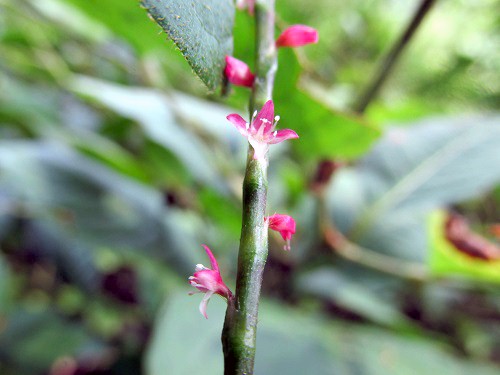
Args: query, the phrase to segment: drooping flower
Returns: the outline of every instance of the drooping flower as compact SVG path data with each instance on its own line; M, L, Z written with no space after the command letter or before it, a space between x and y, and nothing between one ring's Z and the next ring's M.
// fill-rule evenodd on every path
M206 318L208 319L206 311L209 300L213 294L217 294L227 299L232 298L232 294L228 287L224 283L221 277L217 261L209 248L203 244L203 246L210 260L212 269L206 267L201 264L197 264L193 276L189 276L189 283L199 290L188 294L192 295L198 293L205 293L205 294L199 306L200 313Z
M254 150L254 159L260 159L264 158L269 148L269 144L276 144L288 139L299 138L295 131L288 129L275 130L276 125L279 120L279 116L274 117L274 105L272 100L268 100L259 113L255 112L250 123L246 122L239 114L231 114L226 117L238 130L241 134L247 138Z
M236 0L236 7L241 10L248 9L249 14L252 15L254 14L255 2L255 0Z
M279 214L275 214L264 218L268 224L269 228L273 230L278 231L286 242L284 249L288 251L291 249L290 243L292 236L296 230L296 225L295 221L291 216Z
M319 38L317 30L311 27L304 25L293 25L284 30L281 34L276 41L276 47L298 47L303 46L309 44L317 43Z
M229 82L235 85L241 86L252 87L254 80L254 76L251 72L250 69L246 63L231 56L226 56L225 59L226 63L225 70L225 74Z

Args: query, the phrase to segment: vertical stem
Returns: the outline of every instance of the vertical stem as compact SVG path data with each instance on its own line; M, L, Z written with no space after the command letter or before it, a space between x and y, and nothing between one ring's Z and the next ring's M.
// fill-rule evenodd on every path
M253 148L249 145L246 170L243 186L243 204L242 227L238 260L238 267L235 297L228 303L222 336L222 340L224 353L225 375L249 375L253 374L259 299L263 273L268 253L268 238L267 227L264 222L267 196L267 157L257 160L253 160ZM274 37L274 0L257 0L255 6L256 34L256 59L255 80L249 106L250 113L261 108L267 100L271 99L277 65L276 52Z
M354 107L354 111L360 114L364 112L368 105L373 99L379 91L402 52L403 50L410 40L435 1L436 0L423 0L403 33L398 40L393 46L382 62L378 70L377 74L374 75L374 78L360 97Z

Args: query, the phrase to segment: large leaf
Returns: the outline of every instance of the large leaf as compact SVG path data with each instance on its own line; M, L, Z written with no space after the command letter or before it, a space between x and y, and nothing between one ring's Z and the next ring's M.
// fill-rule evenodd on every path
M331 301L361 316L383 325L392 326L403 326L408 325L407 319L392 305L381 295L384 291L387 295L387 286L383 278L367 280L366 270L360 278L353 272L345 272L331 267L323 266L320 268L305 272L298 278L297 283L299 290L324 300Z
M472 363L453 357L432 341L421 338L398 336L383 330L348 324L329 323L316 316L307 315L290 307L283 307L262 300L259 317L255 374L298 375L309 374L322 375L351 374L378 375L447 374L452 375L473 373L478 375L496 374L498 369ZM214 299L210 304L208 310L209 319L205 320L199 313L197 306L199 299L187 296L188 293L170 297L158 318L154 335L146 356L146 375L163 375L166 369L173 374L186 375L200 371L207 375L223 374L223 361L220 337L224 317L225 303L220 299Z
M53 142L11 142L0 142L0 188L5 191L12 201L21 206L35 218L48 220L66 233L73 241L81 241L88 246L98 246L142 250L158 258L170 261L180 270L187 273L191 271L191 265L196 262L194 252L198 247L192 236L177 224L174 211L168 211L164 205L162 195L153 189L126 178L60 144Z
M134 119L140 123L150 138L175 154L191 172L194 178L220 189L227 189L223 183L210 156L211 152L199 139L196 135L179 125L173 106L175 106L177 101L156 90L146 88L122 86L88 77L80 77L72 83L72 88L79 93L92 97L123 116ZM226 118L222 117L219 121L224 122ZM197 111L191 108L192 113Z
M142 0L141 3L152 17L167 33L179 48L184 56L196 73L203 81L209 89L215 90L221 82L225 55L232 55L233 43L232 33L234 22L234 6L232 0Z
M497 115L458 118L432 119L420 122L411 127L390 129L357 167L342 171L338 174L329 191L330 209L338 226L354 240L373 249L413 259L424 260L426 247L424 216L434 208L464 200L479 195L500 181L500 129Z

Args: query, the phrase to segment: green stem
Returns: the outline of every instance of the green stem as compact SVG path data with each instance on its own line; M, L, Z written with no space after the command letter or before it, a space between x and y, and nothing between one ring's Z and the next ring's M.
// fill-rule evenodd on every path
M229 301L222 336L222 340L224 353L225 375L252 375L253 371L256 346L256 335L258 316L258 307L263 273L268 253L268 239L267 226L264 221L266 211L267 189L267 157L257 160L253 159L253 148L249 145L246 170L243 186L243 204L242 227L238 260L238 267L235 297ZM271 99L277 63L274 36L274 0L257 0L255 7L256 33L256 57L255 80L250 102L250 112L260 109L267 100Z

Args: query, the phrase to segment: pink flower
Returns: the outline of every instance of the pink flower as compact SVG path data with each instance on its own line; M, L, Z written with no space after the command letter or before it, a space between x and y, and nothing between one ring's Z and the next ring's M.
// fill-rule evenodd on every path
M254 80L254 76L251 72L247 64L235 58L230 56L225 56L226 63L225 70L225 74L228 79L230 83L240 86L252 87Z
M256 110L249 125L239 114L231 114L227 116L227 119L236 126L240 133L247 138L254 150L254 159L260 159L264 158L269 148L269 144L276 144L288 139L299 138L295 131L289 129L275 130L275 126L279 120L279 116L274 117L274 105L272 100L268 100L259 113Z
M204 317L208 319L206 311L210 297L214 294L218 294L227 299L232 298L232 294L228 287L224 283L221 277L217 261L209 248L203 244L203 246L210 260L212 269L207 268L201 264L197 264L196 266L194 275L189 277L189 283L198 289L198 291L188 293L191 295L198 293L205 293L205 294L199 306L199 310Z
M237 0L236 5L237 8L241 10L243 10L247 8L250 15L253 15L254 13L255 4L255 0Z
M317 43L319 38L317 30L308 26L302 25L294 25L283 31L276 41L276 47L296 47L303 46L309 44Z
M269 228L273 230L278 231L286 242L286 244L284 247L285 250L290 250L290 241L292 237L296 230L296 224L294 220L291 216L279 214L275 214L265 218L265 220L268 224Z

